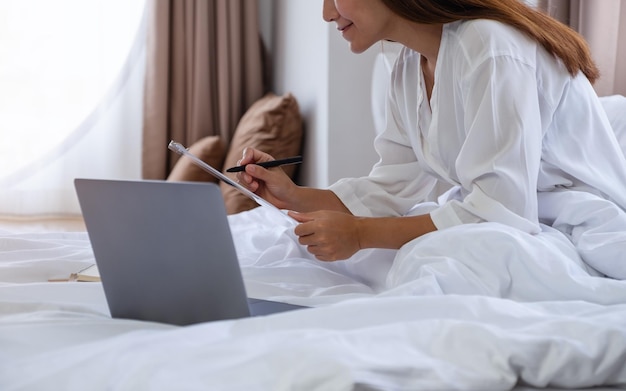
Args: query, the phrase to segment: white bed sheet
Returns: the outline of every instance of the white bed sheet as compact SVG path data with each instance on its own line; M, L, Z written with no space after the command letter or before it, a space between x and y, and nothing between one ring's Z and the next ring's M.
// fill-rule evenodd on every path
M322 263L314 260L298 245L288 226L267 225L272 213L261 208L230 217L249 295L316 307L270 316L181 327L110 318L100 283L46 282L51 278L61 277L94 261L86 233L0 233L0 390L194 390L505 390L526 387L590 387L600 385L626 385L626 283L591 275L582 262L573 262L567 243L543 242L541 235L523 251L513 250L512 242L527 242L528 236L503 227L485 224L478 229L451 229L447 235L427 235L398 250L365 250L346 262Z

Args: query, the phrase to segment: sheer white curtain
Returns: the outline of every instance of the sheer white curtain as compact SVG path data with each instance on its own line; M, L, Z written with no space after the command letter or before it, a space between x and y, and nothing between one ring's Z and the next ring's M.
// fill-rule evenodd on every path
M109 178L140 178L143 86L145 70L145 29L144 0L40 0L38 4L16 0L2 0L0 12L9 22L0 27L0 79L5 87L0 96L0 216L60 216L81 214L72 184L75 177ZM112 57L116 50L123 50L117 64ZM16 56L21 57L22 63L10 60ZM25 25L33 31L20 31ZM89 66L91 73L81 73ZM16 43L15 38L21 35L22 40Z

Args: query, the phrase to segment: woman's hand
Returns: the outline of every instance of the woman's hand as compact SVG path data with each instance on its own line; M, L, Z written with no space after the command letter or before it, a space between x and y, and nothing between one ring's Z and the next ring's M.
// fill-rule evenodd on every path
M279 167L268 169L254 164L257 163L275 160L272 156L253 148L244 149L242 159L237 162L238 165L247 165L245 171L237 174L237 179L240 184L274 205L280 209L291 209L293 194L297 187L285 172Z
M323 210L306 213L289 212L289 216L299 222L294 231L299 238L300 244L307 246L307 250L322 261L335 261L349 258L361 249L372 248L398 249L413 239L437 230L429 214L413 216L397 217L356 217L348 212Z
M314 255L318 259L324 261L334 261L346 259L350 257L361 249L359 234L359 222L361 219L347 213L331 211L319 211L307 213L299 213L290 211L289 215L301 224L296 226L294 233L299 237L300 244L307 246L307 250Z

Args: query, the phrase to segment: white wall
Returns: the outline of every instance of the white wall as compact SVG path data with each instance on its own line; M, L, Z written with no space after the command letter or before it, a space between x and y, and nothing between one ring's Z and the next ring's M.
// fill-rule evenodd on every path
M292 92L298 100L305 123L305 161L300 170L300 182L308 186L325 187L343 177L367 175L378 158L372 146L375 134L371 111L370 94L372 69L375 57L381 51L380 46L376 46L359 55L353 54L335 26L322 21L322 0L260 0L263 34L272 56L273 66L273 90L277 93ZM267 12L270 7L274 12Z

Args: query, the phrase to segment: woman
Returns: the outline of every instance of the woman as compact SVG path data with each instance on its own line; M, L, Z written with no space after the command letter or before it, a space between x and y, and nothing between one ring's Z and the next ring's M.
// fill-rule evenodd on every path
M507 225L531 234L540 234L542 224L550 225L565 234L588 264L610 277L626 279L626 162L591 84L599 75L583 40L573 31L517 0L324 0L323 16L326 21L334 24L356 54L385 39L404 44L393 71L388 102L388 127L374 143L381 159L367 177L342 180L325 190L297 186L279 169L267 169L251 164L238 178L241 183L282 209L291 210L290 215L300 223L294 230L300 242L321 261L344 260L363 248L397 248L425 234L458 225L491 222ZM272 160L271 156L254 149L246 149L240 165ZM453 187L433 204L433 191L440 180Z

